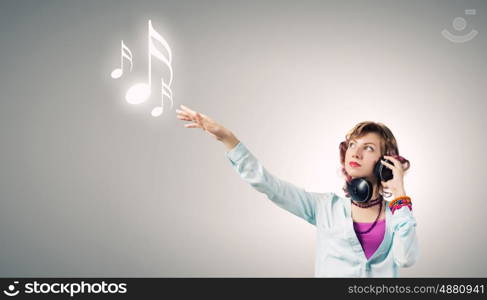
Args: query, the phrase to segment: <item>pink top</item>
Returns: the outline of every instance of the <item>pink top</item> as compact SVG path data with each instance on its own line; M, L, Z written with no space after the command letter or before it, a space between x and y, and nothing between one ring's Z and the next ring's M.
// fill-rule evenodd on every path
M381 219L383 220L378 220L376 226L369 232L365 234L361 234L356 231L362 232L368 230L372 226L373 222L369 223L357 222L353 222L355 231L364 251L365 254L368 260L378 248L383 240L385 232L385 219Z

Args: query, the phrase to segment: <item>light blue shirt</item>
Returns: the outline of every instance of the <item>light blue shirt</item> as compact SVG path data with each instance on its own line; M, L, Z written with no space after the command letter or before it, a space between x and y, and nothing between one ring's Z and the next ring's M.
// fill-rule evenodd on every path
M315 261L315 277L399 277L399 267L411 267L419 257L418 243L415 229L416 221L408 207L402 207L393 214L387 205L386 210L386 227L383 241L373 255L367 259L354 230L351 214L351 200L331 192L327 193L320 193L308 192L292 184L279 179L268 172L241 141L239 144L225 154L230 161L233 167L245 181L258 191L263 193L278 206L316 226L317 232L317 237Z

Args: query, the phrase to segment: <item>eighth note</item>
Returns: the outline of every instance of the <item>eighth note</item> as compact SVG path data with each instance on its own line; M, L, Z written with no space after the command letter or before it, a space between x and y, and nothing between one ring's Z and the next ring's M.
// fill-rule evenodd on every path
M111 73L111 77L114 79L116 79L120 78L123 74L123 58L126 58L130 63L130 72L132 71L133 65L132 58L132 54L130 50L123 42L123 39L121 42L121 67L119 68L114 69Z

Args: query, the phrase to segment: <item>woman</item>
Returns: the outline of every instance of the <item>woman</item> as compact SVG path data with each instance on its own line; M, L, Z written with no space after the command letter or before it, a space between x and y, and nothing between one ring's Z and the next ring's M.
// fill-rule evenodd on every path
M420 256L415 228L416 222L413 216L411 199L406 195L403 182L404 173L409 167L409 161L400 156L396 141L391 131L384 124L371 122L360 122L346 134L346 140L340 143L340 160L345 178L345 198L332 193L312 193L275 177L267 171L246 147L233 133L207 116L181 105L181 110L176 110L178 119L193 122L184 126L188 128L200 128L224 144L228 150L226 156L243 179L257 190L266 194L268 198L279 206L315 225L317 229L317 244L315 266L315 277L399 277L399 267L411 267ZM361 180L366 183L372 193L365 199L359 199L353 188L353 183ZM392 179L382 180L374 172L376 166L381 164L392 170ZM384 200L385 189L389 190L388 196L392 196L391 201Z

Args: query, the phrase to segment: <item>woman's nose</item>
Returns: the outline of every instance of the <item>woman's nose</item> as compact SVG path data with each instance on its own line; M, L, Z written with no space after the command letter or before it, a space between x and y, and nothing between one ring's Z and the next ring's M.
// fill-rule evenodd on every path
M361 159L361 154L360 150L355 150L352 155L352 157L356 158Z

